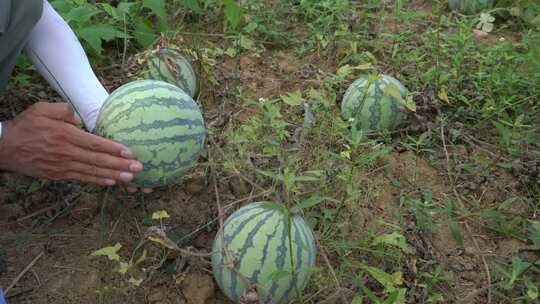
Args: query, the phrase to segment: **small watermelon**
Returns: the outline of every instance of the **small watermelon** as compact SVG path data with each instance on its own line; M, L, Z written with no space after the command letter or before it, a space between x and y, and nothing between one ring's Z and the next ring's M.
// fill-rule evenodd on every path
M233 301L237 303L242 300L246 300L247 296L255 290L258 297L259 303L278 304L284 304L297 295L296 291L302 292L308 282L312 268L315 264L316 254L316 248L312 231L300 215L292 215L280 204L269 202L258 202L246 205L235 212L224 222L223 233L227 251L224 250L221 234L217 234L214 240L212 260L214 278L222 291ZM292 249L290 248L289 227L292 240ZM291 252L294 268L291 274ZM234 261L234 270L231 269L232 263Z
M468 15L475 14L484 10L492 8L494 4L495 0L449 0L449 5L450 9Z
M382 75L373 76L363 75L352 84L345 93L342 102L341 109L342 115L346 120L354 119L354 126L360 130L368 132L375 132L385 130L391 130L396 128L403 124L407 118L407 110L403 102L406 98L407 92L406 88L397 80L390 76L382 74Z
M191 64L182 54L178 49L166 48L161 48L154 51L149 55L147 62L149 75L149 79L164 81L179 87L187 93L190 97L194 98L197 93L197 76Z
M194 100L176 86L161 81L147 80L138 80L126 84L118 88L108 97L100 111L96 125L95 133L125 145L133 150L135 158L143 164L143 171L135 175L132 186L143 187L157 187L177 182L197 161L202 150L205 137L205 128L202 114Z

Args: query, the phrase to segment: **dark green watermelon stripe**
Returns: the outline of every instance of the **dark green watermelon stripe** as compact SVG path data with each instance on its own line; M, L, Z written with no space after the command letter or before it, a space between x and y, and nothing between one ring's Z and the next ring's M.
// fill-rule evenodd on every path
M249 212L253 211L255 209L259 209L261 204L255 203L252 204L248 205L232 213L227 219L224 223L224 226L226 226L231 222L239 217L246 215Z
M165 87L162 83L158 82L145 80L137 81L128 84L118 89L111 94L107 99L102 107L102 111L108 111L113 104L117 106L124 103L118 103L117 101L122 99L129 95L134 93L145 92L151 89L158 89L166 91L171 91L171 87ZM114 100L114 102L109 102L110 100Z
M290 294L297 285L300 288L298 280L298 273L302 267L302 248L298 245L302 243L300 235L300 229L297 224L293 219L292 222L295 231L294 235L294 239L296 244L296 256L299 260L295 260L295 268L293 272L292 277L291 283L288 288L283 294L281 298L279 299L278 303L284 303L285 299L287 299L290 295Z
M182 142L192 140L199 141L204 133L199 133L201 134L179 135L170 137L166 137L151 139L139 140L135 139L129 140L123 140L122 143L128 146L147 146L167 143Z
M181 110L193 110L195 115L201 115L200 110L196 103L191 100L191 98L187 101L169 96L167 97L151 97L135 98L130 101L130 104L123 104L122 102L118 102L115 106L109 109L104 109L103 113L107 113L101 118L101 121L110 121L112 115L117 119L118 119L132 112L134 108L149 107L155 105L166 107L173 107L177 108ZM120 111L116 111L120 108L127 107L128 107Z
M167 121L161 120L157 120L149 124L143 123L138 124L137 126L126 128L121 129L114 133L131 133L137 131L146 132L155 129L163 129L176 126L187 126L204 127L204 123L203 123L202 119L196 118L175 118Z
M196 162L200 155L196 151L191 154L187 155L180 155L176 156L174 160L165 162L164 160L156 162L148 162L144 164L145 171L152 172L155 170L155 173L163 172L163 170L166 170L174 172L184 170L186 171L192 167L195 166Z
M263 248L263 254L261 259L260 266L252 275L249 279L250 283L254 284L258 282L258 278L260 274L262 269L266 263L266 260L268 256L268 250L269 246L272 242L273 238L275 237L278 232L281 225L285 226L284 223L283 217L280 217L279 221L276 225L273 232L269 234L266 235L266 239L265 244Z
M122 99L127 96L135 93L144 92L151 90L160 90L177 92L180 90L175 86L165 82L150 80L141 80L140 83L133 84L132 87L128 86L121 90L117 91L117 93L114 97L117 99Z
M176 125L178 126L174 126L162 129L158 128L142 131L136 130L132 132L126 132L123 128L120 132L114 129L109 129L108 132L112 134L116 138L121 138L124 140L130 140L134 139L142 141L147 140L152 140L160 137L164 135L172 136L177 135L181 135L185 136L194 135L198 136L202 138L206 135L206 129L201 127L193 126L180 126ZM182 145L188 145L190 142L184 142L180 143L175 144ZM152 149L160 149L160 147L156 147L152 147ZM172 143L166 143L168 145ZM163 148L162 144L161 148Z
M245 240L243 245L237 252L237 257L238 261L242 261L243 258L249 248L253 247L254 244L253 241L254 238L261 228L271 217L276 215L272 213L269 213L252 228L249 232ZM238 285L237 275L231 272L231 283L230 290L232 295L233 293L235 300L239 299L241 295L237 293ZM241 269L241 265L237 265Z
M226 234L224 238L225 238L225 243L228 244L232 242L240 233L245 227L246 225L255 220L260 216L265 215L265 214L270 212L271 214L271 210L261 210L263 211L254 214L250 217L239 223L235 230L230 234Z
M380 82L376 84L374 90L374 98L373 102L369 108L370 114L371 114L369 118L369 129L372 130L376 130L380 124L381 122L381 106L379 100L383 97L385 93L381 90L380 86Z
M102 113L113 113L122 108L135 106L139 100L153 99L151 100L167 99L176 100L177 104L180 99L178 96L190 99L183 91L178 88L174 87L173 88L160 86L153 90L150 86L146 86L130 89L125 92L121 92L116 96L109 97L102 108Z
M277 251L278 249L278 254L275 261L277 270L278 269L284 269L285 264L288 253L288 235L287 226L285 222L285 228L283 229L280 241L280 246L278 246ZM271 298L276 296L276 292L279 287L278 280L274 280L269 290L269 294Z
M361 113L362 111L367 98L368 98L370 86L374 84L372 83L370 83L368 79L367 81L368 85L366 89L365 87L365 90L358 90L358 92L362 91L364 93L360 96L357 97L361 97L361 99L353 110L352 115L353 118L358 117L358 113Z
M254 204L245 207L242 209L240 209L235 212L230 216L227 219L223 225L225 227L227 227L230 222L247 213L259 208L259 204ZM218 265L223 265L224 261L224 257L225 255L223 243L220 236L215 239L215 242L219 242L221 251L223 251L218 254L220 260ZM217 281L220 283L220 286L224 287L223 280L223 270L223 266L219 268L218 277Z

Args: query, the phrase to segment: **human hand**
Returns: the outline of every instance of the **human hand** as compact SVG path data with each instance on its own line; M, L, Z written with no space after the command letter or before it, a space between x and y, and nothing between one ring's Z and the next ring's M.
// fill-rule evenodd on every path
M81 130L76 126L81 123L70 106L64 103L54 103L40 102L31 106L14 119L3 123L3 133L0 142L0 168L35 177L42 177L54 180L73 180L107 186L112 186L119 182L128 183L133 179L134 173L142 171L143 167L141 163L133 159L133 152L123 145ZM138 189L128 188L131 192ZM142 189L146 192L152 189Z

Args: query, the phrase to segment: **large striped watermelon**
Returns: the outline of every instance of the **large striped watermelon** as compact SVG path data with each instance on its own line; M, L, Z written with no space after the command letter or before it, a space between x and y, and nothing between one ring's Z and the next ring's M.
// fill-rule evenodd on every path
M297 215L288 216L288 211L279 204L267 202L258 202L246 205L235 212L224 222L224 238L228 255L224 252L221 234L216 235L213 245L212 265L215 279L221 289L229 298L237 303L250 292L257 291L259 303L278 304L285 304L299 292L303 290L310 277L310 272L315 263L316 251L313 233L301 216ZM294 270L291 274L291 251ZM289 231L292 238L292 250L289 241ZM234 260L234 271L230 269Z
M403 124L407 118L407 110L403 102L406 98L407 90L399 81L392 77L387 75L382 74L374 76L364 75L354 81L345 93L341 104L342 115L346 120L354 119L354 126L360 130L371 132L394 129Z
M138 80L126 84L115 90L108 98L101 109L96 126L96 134L124 144L133 150L136 159L143 163L143 171L135 175L132 186L145 187L156 187L177 182L197 161L202 149L205 136L205 130L203 118L198 106L193 99L176 86L161 81L147 80Z
M176 85L186 92L190 97L194 98L197 92L197 76L191 64L182 54L178 49L168 48L161 48L154 51L149 55L147 62L149 75L149 79L164 81Z
M449 0L449 6L451 10L454 10L464 14L475 14L483 10L493 7L495 0Z

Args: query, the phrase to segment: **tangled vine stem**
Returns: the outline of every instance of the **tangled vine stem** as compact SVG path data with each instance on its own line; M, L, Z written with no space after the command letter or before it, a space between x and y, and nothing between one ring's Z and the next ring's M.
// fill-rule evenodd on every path
M213 185L214 183L214 188L216 203L218 209L219 225L219 235L222 246L222 250L225 257L228 261L226 267L231 271L237 274L240 279L242 280L246 287L246 291L252 289L253 287L249 280L244 276L240 273L236 267L236 263L235 258L231 254L227 247L225 240L224 231L224 212L221 203L217 181L217 174L213 160L211 151L210 147L214 144L213 138L209 137L209 141L210 145L207 150L208 152L208 159L210 163Z

